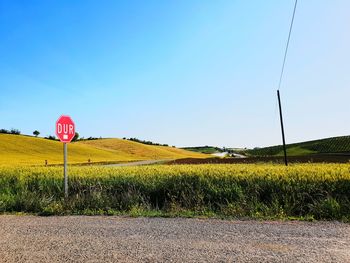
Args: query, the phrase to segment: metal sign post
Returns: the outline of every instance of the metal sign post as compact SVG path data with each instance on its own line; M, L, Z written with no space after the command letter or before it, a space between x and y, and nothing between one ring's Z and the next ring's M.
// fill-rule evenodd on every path
M71 118L68 116L63 115L57 120L56 125L56 134L60 140L63 144L64 166L64 197L67 198L68 196L68 179L67 158L67 143L71 142L75 135L75 125Z
M67 143L63 143L64 153L64 195L66 199L68 196L68 181L67 164Z

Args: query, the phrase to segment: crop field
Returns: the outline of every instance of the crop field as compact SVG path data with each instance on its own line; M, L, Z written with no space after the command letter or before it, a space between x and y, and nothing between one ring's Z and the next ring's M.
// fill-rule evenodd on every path
M207 157L206 155L192 152L170 147L145 145L140 143L117 139L101 139L92 141L80 141L68 144L68 159L69 163L87 163L89 159L92 163L97 162L123 162L143 160L175 159L193 157L200 158ZM44 165L46 159L49 165L54 164L62 164L63 160L63 146L60 142L41 138L37 138L29 136L0 134L0 165Z
M211 146L201 146L197 147L183 147L182 149L195 152L203 153L207 154L211 154L219 152L223 152L224 151L220 148Z
M281 218L317 219L333 219L350 221L350 164L294 164L287 167L275 164L218 164L202 165L160 165L129 167L69 167L69 198L63 199L63 178L62 167L0 167L0 212L6 213L25 212L45 215L56 214L118 214L172 216L191 216L196 215L226 217Z
M252 156L254 157L242 158L221 158L217 157L205 158L183 158L170 161L166 162L169 164L236 164L265 163L269 163L284 164L284 156ZM288 164L295 163L295 164L302 163L346 163L350 164L350 153L348 154L317 154L297 156L288 156Z
M126 154L126 153L132 156L136 156L140 159L150 160L163 159L177 159L182 158L186 156L193 158L197 157L200 158L207 158L206 155L172 147L163 146L147 145L127 140L124 140L112 138L110 139L105 139L85 141L79 141L78 144L91 146L100 149L107 150L111 150L121 155Z
M297 156L315 154L343 153L350 153L350 136L341 136L337 137L333 137L324 139L302 142L300 143L288 144L287 147L287 154L290 156ZM283 149L282 145L277 145L279 146L274 146L247 150L247 153L254 156L283 156Z

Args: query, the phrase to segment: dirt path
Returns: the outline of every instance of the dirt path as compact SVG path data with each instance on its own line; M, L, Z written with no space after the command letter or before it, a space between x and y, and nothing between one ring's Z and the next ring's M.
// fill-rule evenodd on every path
M168 159L169 160L149 160L139 161L123 163L113 164L108 164L102 166L111 167L115 167L132 166L148 165L155 164L159 164L168 161L173 161Z
M320 222L316 223L300 222L284 222L230 221L207 219L151 218L103 217L99 216L93 217L78 216L62 217L6 216L0 216L0 262L7 262L319 262L350 262L350 225L334 222Z

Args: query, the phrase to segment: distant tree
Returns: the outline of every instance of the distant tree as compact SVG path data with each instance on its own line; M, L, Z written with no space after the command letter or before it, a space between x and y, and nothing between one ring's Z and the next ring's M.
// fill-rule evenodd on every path
M41 133L37 130L35 130L34 132L33 130L33 135L35 135L35 137L39 137L37 136Z
M18 135L22 133L17 129L12 128L10 131L11 135L12 134Z
M6 129L0 129L0 133L5 133L6 134L11 133Z
M72 141L77 141L79 138L79 134L80 133L76 132L74 137L73 137Z

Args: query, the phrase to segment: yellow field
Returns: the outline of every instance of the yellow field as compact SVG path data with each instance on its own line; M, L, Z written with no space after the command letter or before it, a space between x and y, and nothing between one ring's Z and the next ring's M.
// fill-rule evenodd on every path
M111 150L121 155L126 153L133 157L137 156L139 160L140 159L146 160L167 159L176 159L189 157L198 158L205 157L203 158L208 158L208 155L205 155L176 148L169 147L163 146L155 146L143 144L131 141L112 138L113 139L107 139L86 141L76 142L80 145L85 145L92 146L99 149L107 150Z
M179 149L168 147L147 145L120 139L101 139L101 140L78 142L68 144L68 163L86 163L89 159L93 162L123 162L141 160L179 159L180 158L192 157L203 158L208 156ZM49 164L59 164L63 162L63 144L59 142L45 139L19 135L0 134L0 165L18 165L22 164L29 165L44 165L46 159Z

